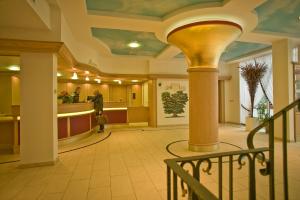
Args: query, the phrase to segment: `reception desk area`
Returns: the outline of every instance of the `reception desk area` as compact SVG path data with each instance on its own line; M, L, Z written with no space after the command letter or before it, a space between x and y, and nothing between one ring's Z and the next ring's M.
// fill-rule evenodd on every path
M77 140L89 136L97 126L93 104L89 102L84 103L58 104L57 116L58 138L59 141L63 141L65 142ZM19 152L20 138L22 135L20 132L20 106L12 106L12 115L0 115L0 150L16 152ZM104 114L108 118L107 124L120 124L127 123L148 122L148 107L108 107L104 108ZM104 105L109 106L108 103Z
M103 96L104 114L107 118L107 124L127 124L143 122L148 122L148 83L143 81L134 83L130 81L124 81L120 84L113 81L100 84L94 81L64 80L58 78L56 94L57 94L57 137L60 142L63 143L80 139L87 137L97 128L97 122L95 115L94 106L92 102L88 102L88 97L93 96L97 89ZM0 151L18 152L22 135L20 132L20 126L22 126L22 119L20 119L20 108L21 80L19 74L2 74L0 78L2 85L6 92L0 104ZM76 88L80 88L79 103L65 102L59 96L63 93L72 96ZM42 110L38 112L44 112Z

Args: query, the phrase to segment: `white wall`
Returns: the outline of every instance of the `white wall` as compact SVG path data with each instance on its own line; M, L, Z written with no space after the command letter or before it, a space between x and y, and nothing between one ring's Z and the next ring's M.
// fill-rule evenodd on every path
M230 64L224 64L222 65L222 69L221 71L222 75L227 75L231 76L231 79L225 81L225 122L234 123L240 123L240 94L239 83L240 85L239 78L239 63L234 63Z
M178 59L174 60L150 60L149 63L149 74L186 74L187 76L187 70L188 66L185 60L186 59Z

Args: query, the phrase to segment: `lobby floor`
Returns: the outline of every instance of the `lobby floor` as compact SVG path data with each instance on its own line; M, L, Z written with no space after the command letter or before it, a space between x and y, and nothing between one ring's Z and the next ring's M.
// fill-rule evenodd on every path
M111 200L166 200L166 165L162 160L175 157L166 151L166 146L172 142L176 142L169 146L169 150L176 155L183 156L200 155L196 153L192 153L187 150L188 127L184 126L155 128L141 127L130 128L120 127L110 127L106 130L112 133L108 138L94 145L65 153L59 155L59 161L55 166L51 166L22 169L17 168L18 162L0 165L0 200L17 199L32 200L37 199L46 200L81 200L88 199ZM231 151L246 147L246 138L247 134L242 127L229 125L222 125L219 130L220 134L220 151ZM300 176L298 172L300 164L300 143L290 143L288 146L290 199L300 199ZM247 166L238 171L236 162L234 168L234 199L240 200L248 199ZM276 142L276 178L276 199L282 199L282 175L280 161L280 143ZM268 199L268 186L267 177L256 174L258 199ZM213 192L217 192L217 177L216 168L212 168L212 175L203 177L203 183ZM264 146L267 141L267 135L262 133L255 138L256 146ZM224 199L228 199L228 178L226 178L226 164L224 164L224 183L223 187ZM99 140L100 135L93 135L94 140ZM178 190L180 199L188 199L181 196L181 189Z

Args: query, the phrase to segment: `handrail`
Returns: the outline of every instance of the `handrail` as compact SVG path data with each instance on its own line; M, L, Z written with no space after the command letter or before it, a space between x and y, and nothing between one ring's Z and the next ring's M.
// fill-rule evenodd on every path
M255 159L259 160L267 168L260 169L261 175L269 175L269 199L274 200L275 198L275 193L274 154L274 120L282 116L283 123L282 130L283 154L284 200L289 200L288 194L287 151L287 113L293 108L298 105L300 109L300 99L298 99L293 102L279 111L267 120L252 130L250 132L247 138L247 144L249 149L227 152L221 152L202 155L169 159L163 160L167 165L167 199L171 200L171 169L173 172L173 199L177 200L177 177L181 178L181 186L185 194L187 191L184 187L183 183L187 183L188 189L189 199L197 200L208 199L216 200L218 198L202 184L201 185L199 171L201 163L207 163L206 168L201 170L209 175L213 163L215 163L219 167L218 174L219 184L218 191L218 197L222 200L222 170L222 157L229 157L229 199L233 199L233 161L234 156L238 156L237 162L240 170L245 163L241 160L244 158L248 158L249 164L249 199L256 199L255 164ZM269 147L255 148L253 142L253 138L258 131L265 126L269 126L270 130L269 137ZM192 175L184 169L185 164L190 165L192 171ZM268 160L265 156L264 152L268 152ZM212 159L216 159L219 161L212 163Z
M219 199L204 186L198 181L195 179L187 172L180 167L174 159L168 159L164 161L168 166L169 167L180 177L183 182L187 183L194 193L196 193L198 197L206 197L206 199L214 200L218 200Z
M240 150L224 152L214 153L201 155L197 156L183 157L179 158L167 159L164 161L172 160L176 162L193 161L202 160L210 158L214 158L221 157L238 155L245 154L261 152L267 151L270 149L266 147L262 147L260 148L250 149L244 150Z
M282 149L283 179L284 199L287 200L289 199L288 186L288 168L287 155L288 157L287 150L287 131L288 133L287 124L287 115L290 110L297 106L297 104L300 109L300 99L298 99L293 102L276 113L274 115L252 130L250 132L247 138L247 145L249 149L255 149L253 142L253 139L256 133L262 128L269 125L269 146L268 144L269 152L269 159L264 159L267 164L267 169L261 170L261 174L265 175L269 175L269 196L271 200L275 199L275 190L274 186L275 182L275 176L274 163L275 155L274 151L275 147L274 136L274 120L282 116ZM262 159L261 157L257 159Z
M203 155L186 157L182 158L175 158L163 160L167 165L168 200L172 199L171 198L171 175L170 170L174 171L173 172L173 189L175 200L177 200L177 175L181 180L181 184L183 191L184 189L183 182L187 184L189 191L192 194L197 196L199 198L191 198L194 199L204 200L208 199L213 200L222 199L222 158L227 157L229 158L229 168L231 169L229 181L231 186L229 191L230 199L234 198L233 197L233 174L232 170L233 166L233 156L239 156L237 161L241 169L244 164L241 159L248 157L249 161L249 170L254 173L249 174L251 182L255 181L255 177L254 168L255 159L260 155L265 157L263 152L269 151L269 148L265 147L261 148L235 151L214 153ZM219 170L219 184L219 199L201 183L199 173L200 166L202 162L207 162L208 166L204 172L210 174L211 165L212 163L210 159L218 159L218 166L220 167L221 173ZM249 192L250 200L256 194L255 189L255 184L252 183L250 187ZM185 170L184 165L188 163L191 164L193 169L192 175Z
M288 111L293 108L297 105L300 107L300 98L293 102L276 113L271 117L267 120L266 120L258 126L252 130L250 132L247 137L247 145L249 149L253 149L255 148L253 142L254 135L262 128L268 125L270 121L273 121L282 115L283 115L283 113Z

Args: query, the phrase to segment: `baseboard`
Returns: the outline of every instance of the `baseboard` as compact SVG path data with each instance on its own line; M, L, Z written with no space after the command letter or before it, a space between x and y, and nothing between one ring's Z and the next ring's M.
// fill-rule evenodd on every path
M238 125L243 125L244 126L246 124L236 122L226 121L225 124L229 124Z
M58 161L58 157L56 160L52 161L41 162L35 163L21 164L17 167L21 169L28 168L38 167L45 166L51 166L55 165Z

